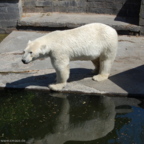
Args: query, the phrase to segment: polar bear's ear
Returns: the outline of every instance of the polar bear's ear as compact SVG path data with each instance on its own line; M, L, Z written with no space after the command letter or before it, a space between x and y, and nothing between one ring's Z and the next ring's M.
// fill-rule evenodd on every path
M31 39L30 41L29 39L28 44L32 43Z
M42 45L41 48L40 48L43 55L46 53L46 45Z

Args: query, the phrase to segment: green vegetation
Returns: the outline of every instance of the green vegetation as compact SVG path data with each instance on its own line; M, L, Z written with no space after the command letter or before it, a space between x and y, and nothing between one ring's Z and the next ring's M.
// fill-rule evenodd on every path
M27 140L30 138L44 137L48 133L52 132L52 128L54 124L54 120L60 109L54 106L55 105L59 106L58 105L58 101L54 101L56 100L54 98L49 96L47 92L41 93L43 92L20 90L0 90L0 139L22 139Z
M0 42L7 36L9 35L7 34L0 34Z

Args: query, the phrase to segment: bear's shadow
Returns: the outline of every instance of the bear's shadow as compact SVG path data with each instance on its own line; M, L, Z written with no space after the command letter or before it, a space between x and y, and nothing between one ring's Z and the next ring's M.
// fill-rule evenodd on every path
M123 89L128 92L129 95L143 95L144 93L144 65L141 65L141 66L125 71L109 77L110 82L111 81ZM8 83L6 84L6 88L25 88L29 86L37 86L46 87L50 84L55 83L56 75L56 73L52 73L50 74L35 76L30 76L26 78L21 79L11 83ZM70 70L70 77L68 81L68 82L77 81L78 81L85 78L90 78L93 76L92 69L79 68L75 68ZM101 85L103 84L102 82Z
M6 84L6 88L25 88L29 86L39 86L46 87L50 84L52 84L56 82L56 73L50 73L50 74L35 76L30 76L16 81L9 83ZM93 76L92 69L78 68L73 68L75 69L70 69L70 78L69 76L68 82L76 81L86 78L91 77Z

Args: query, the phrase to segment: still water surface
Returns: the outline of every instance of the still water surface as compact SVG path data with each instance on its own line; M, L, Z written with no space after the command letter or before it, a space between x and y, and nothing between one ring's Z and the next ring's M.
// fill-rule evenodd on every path
M15 90L0 90L0 143L17 143L40 144L144 144L144 99L125 98L121 98L101 96L95 95L60 93L50 93L46 91L37 91Z

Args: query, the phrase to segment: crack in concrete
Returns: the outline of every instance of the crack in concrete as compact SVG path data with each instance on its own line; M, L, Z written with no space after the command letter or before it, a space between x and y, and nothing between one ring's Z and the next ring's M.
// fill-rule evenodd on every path
M0 55L22 55L23 53L24 52L18 53L19 52L16 53L10 52L8 53L1 53Z
M123 42L127 41L125 42L135 43L135 42L128 40L119 40L119 42L122 42L125 41Z
M27 71L6 71L0 72L1 75L16 74L20 74L27 73L37 72L41 70L29 70Z

